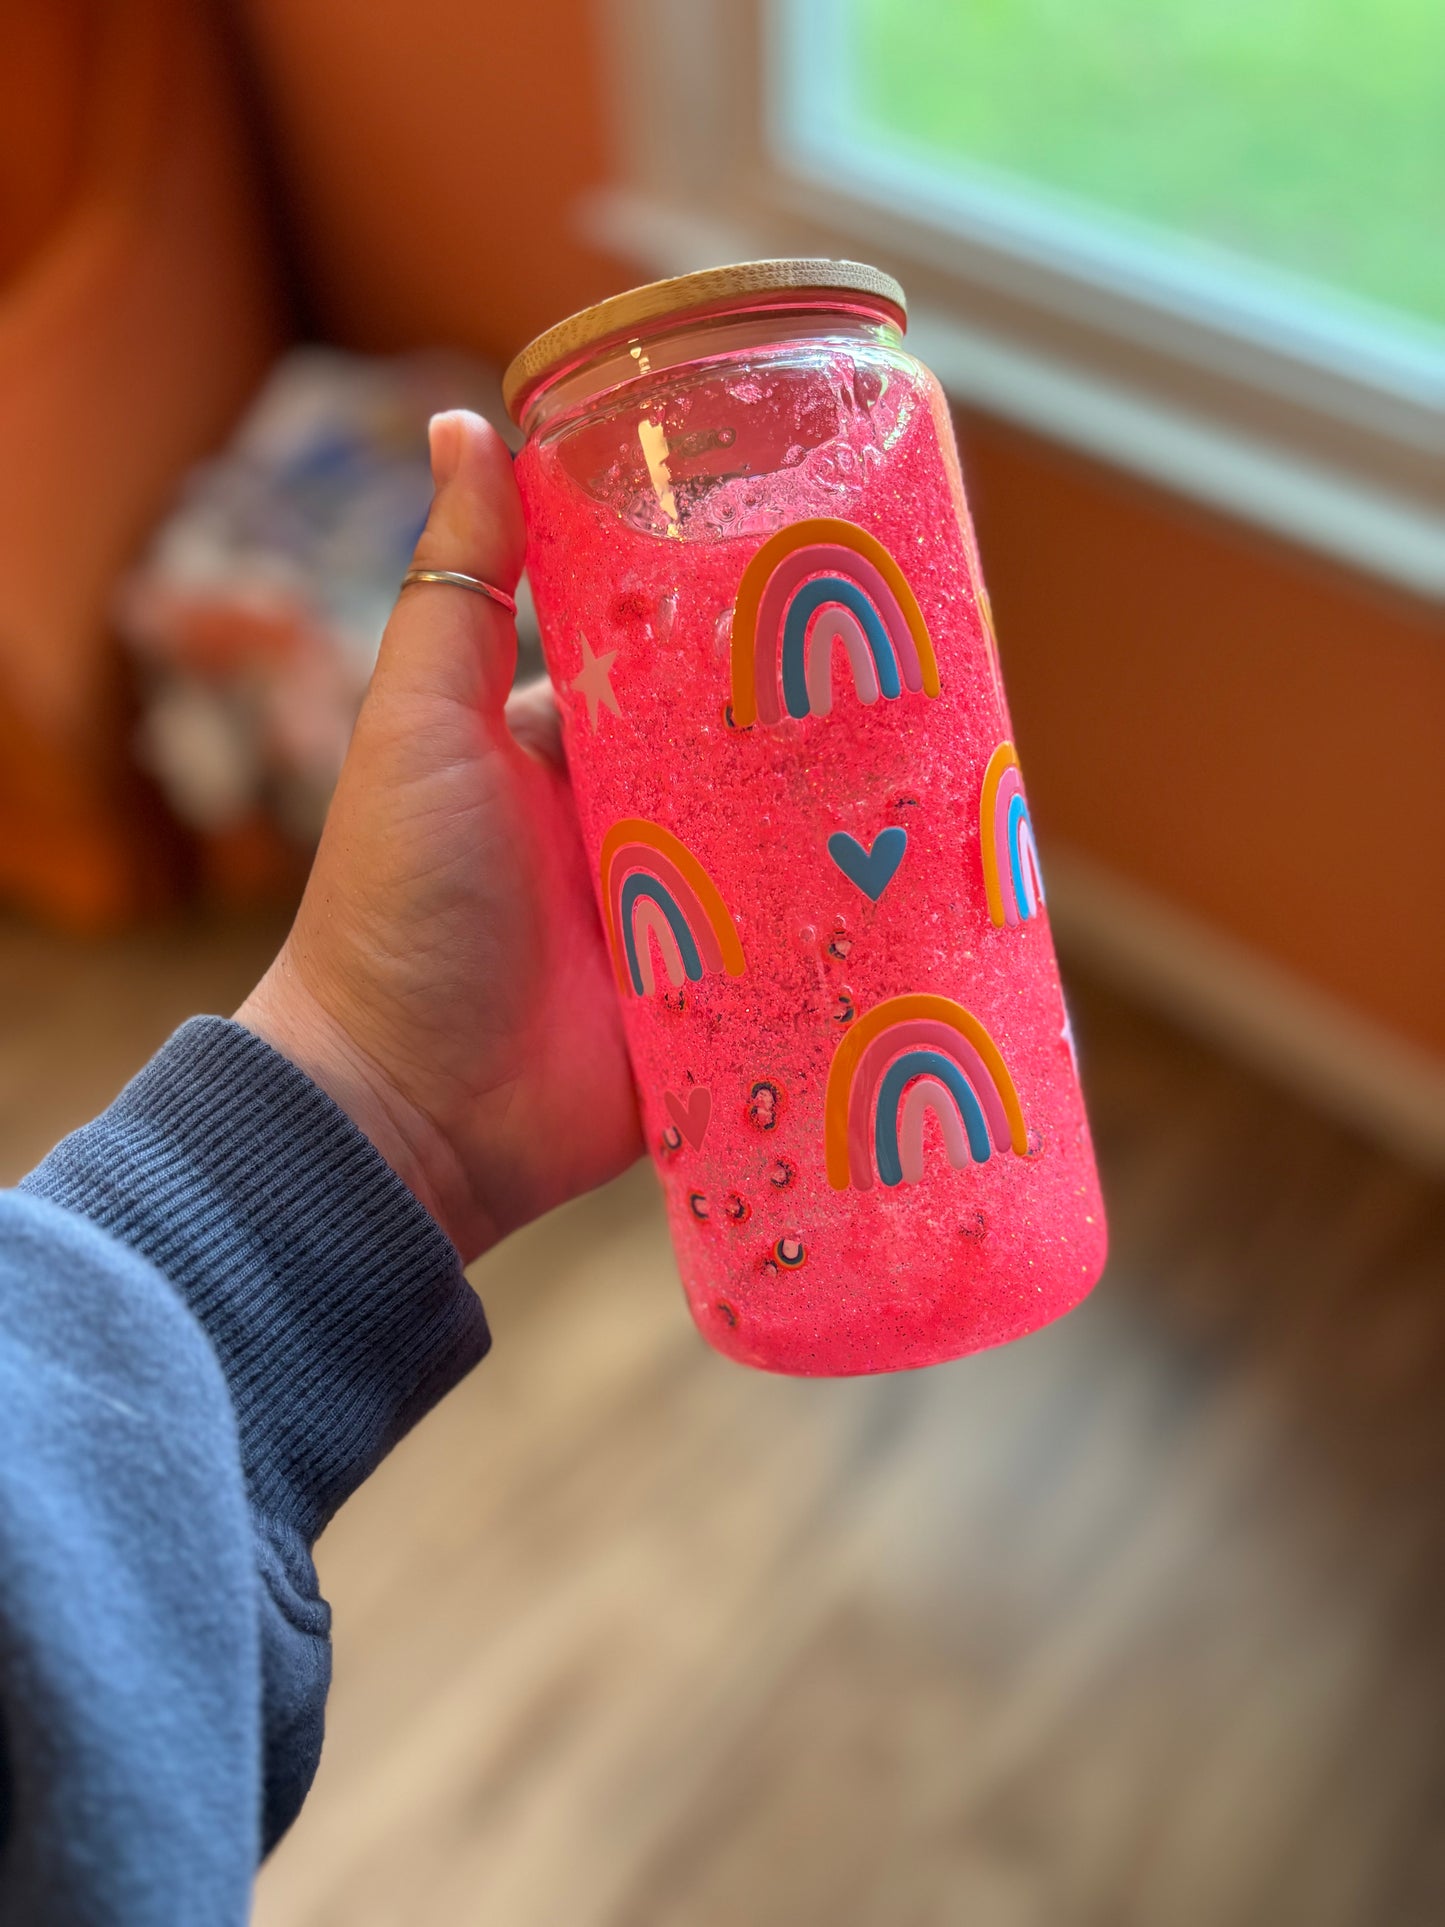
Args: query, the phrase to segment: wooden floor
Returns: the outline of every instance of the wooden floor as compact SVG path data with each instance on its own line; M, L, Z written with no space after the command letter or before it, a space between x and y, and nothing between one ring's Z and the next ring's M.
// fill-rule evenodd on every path
M1081 981L1074 996L1117 1253L1095 1298L1065 1323L1008 1350L912 1377L835 1384L769 1380L714 1358L690 1331L650 1175L643 1169L519 1236L477 1270L497 1335L494 1356L393 1458L325 1536L319 1562L336 1611L336 1680L326 1758L308 1810L259 1882L261 1927L953 1927L1441 1927L1445 1909L1445 1209L1440 1190L1110 995ZM230 1008L269 951L273 931L185 929L91 953L0 931L0 1177L12 1177L193 1008Z

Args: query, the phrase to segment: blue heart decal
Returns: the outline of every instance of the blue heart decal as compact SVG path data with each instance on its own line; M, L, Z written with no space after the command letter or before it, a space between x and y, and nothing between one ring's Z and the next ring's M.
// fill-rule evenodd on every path
M906 850L907 831L898 825L881 830L869 850L848 832L836 832L828 838L828 852L840 870L874 902L878 901L899 867Z

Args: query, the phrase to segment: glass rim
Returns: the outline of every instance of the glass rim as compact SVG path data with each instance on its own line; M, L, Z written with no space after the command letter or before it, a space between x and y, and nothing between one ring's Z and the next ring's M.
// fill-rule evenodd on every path
M511 362L502 379L503 400L511 418L521 426L525 411L542 390L590 358L599 349L685 318L689 321L770 310L803 312L820 310L865 315L907 329L907 308L903 288L893 277L865 263L842 260L792 258L739 263L660 280L617 294L578 312L535 337Z

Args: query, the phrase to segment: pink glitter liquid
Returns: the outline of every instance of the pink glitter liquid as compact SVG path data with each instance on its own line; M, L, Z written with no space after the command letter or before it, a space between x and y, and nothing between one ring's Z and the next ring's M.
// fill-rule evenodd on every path
M734 346L715 328L712 352L554 414L517 460L529 525L529 566L585 838L615 959L645 1127L662 1179L682 1278L697 1325L718 1350L758 1367L809 1376L925 1366L1025 1334L1069 1309L1092 1287L1105 1259L1104 1219L1045 909L1034 906L1036 870L1017 773L1008 769L1009 726L946 407L932 376L880 333L843 328ZM795 590L808 584L811 713L794 714L774 681L776 720L736 726L733 622L746 567L768 538L819 517L881 542L916 599L937 664L937 696L915 684L864 702L871 674L856 623L831 600L835 549L815 543L792 566ZM637 818L678 840L714 887L742 955L737 975L707 928L696 932L696 977L658 899L600 872L609 830ZM963 1008L1007 1072L991 1082L978 1046L957 1046L981 1107L967 1142L947 1091L948 1026L892 1030L867 1056L894 1106L846 1088L835 1056L878 1005L924 993ZM898 1119L902 1182L877 1137L879 1109ZM674 895L689 885L665 856L657 871ZM832 655L831 704L815 657ZM1004 768L982 822L986 775ZM764 712L767 623L758 622ZM994 908L984 866L995 856ZM839 640L817 640L831 618Z

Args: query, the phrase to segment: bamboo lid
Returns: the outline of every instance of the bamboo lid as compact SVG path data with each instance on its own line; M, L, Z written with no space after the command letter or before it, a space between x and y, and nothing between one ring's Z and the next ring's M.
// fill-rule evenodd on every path
M760 306L861 308L906 327L906 303L903 289L893 277L864 263L827 259L774 259L735 264L686 274L637 287L579 311L534 338L511 362L502 380L503 399L510 415L519 423L525 404L539 386L554 378L609 340L621 340L662 318Z

